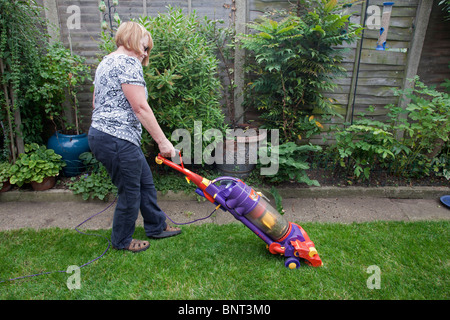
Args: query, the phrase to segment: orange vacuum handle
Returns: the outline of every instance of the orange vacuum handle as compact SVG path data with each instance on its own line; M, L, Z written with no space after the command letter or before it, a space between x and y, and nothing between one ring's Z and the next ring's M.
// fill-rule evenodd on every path
M174 169L182 173L186 176L186 180L190 183L192 181L198 187L202 190L205 197L209 202L215 203L214 198L208 193L204 190L211 184L211 181L185 168L182 159L181 155L181 151L177 150L179 154L181 163L179 165L158 154L155 160L157 164L165 164Z

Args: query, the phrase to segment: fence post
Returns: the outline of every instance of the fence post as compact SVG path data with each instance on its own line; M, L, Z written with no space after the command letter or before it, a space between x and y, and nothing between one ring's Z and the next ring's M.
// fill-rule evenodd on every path
M44 10L46 19L47 21L47 31L50 36L50 40L51 42L58 41L61 39L60 32L59 27L60 29L60 22L58 13L56 0L43 0L43 6L48 10Z
M148 16L147 4L147 0L143 0L143 16L146 17Z
M417 73L420 61L423 45L425 38L433 2L432 0L420 0L416 13L415 20L413 24L414 28L414 32L408 52L405 76L403 81L402 90L412 88L411 83L407 80L414 77ZM399 106L403 109L405 109L411 100L405 96L401 96L399 102ZM402 131L397 133L397 139L403 138L404 131ZM401 114L400 117L407 118L407 114Z
M188 12L188 14L192 14L192 0L187 0Z
M236 43L235 50L234 84L235 86L234 98L235 116L237 123L242 123L244 119L244 113L243 102L244 98L243 93L245 82L244 66L245 60L245 49L241 48L238 43ZM235 0L236 11L235 16L235 31L237 36L240 33L247 33L247 26L249 9L248 8L248 0Z

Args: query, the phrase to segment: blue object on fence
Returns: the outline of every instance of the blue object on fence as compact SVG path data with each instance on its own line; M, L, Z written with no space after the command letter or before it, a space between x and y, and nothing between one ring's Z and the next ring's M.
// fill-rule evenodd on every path
M387 35L389 27L390 17L391 17L392 7L394 4L394 2L384 2L383 5L383 11L381 25L379 38L377 42L376 50L384 51L386 46Z

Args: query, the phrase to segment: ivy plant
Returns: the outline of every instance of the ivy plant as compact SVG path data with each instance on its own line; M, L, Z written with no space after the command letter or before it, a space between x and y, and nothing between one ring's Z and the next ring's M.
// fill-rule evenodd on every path
M41 69L40 60L43 55L43 47L48 41L48 34L41 31L46 29L45 19L42 15L42 7L33 0L20 1L14 0L0 0L0 83L1 87L0 94L0 121L5 124L5 140L4 148L8 147L8 151L14 160L19 153L23 152L24 142L42 142L40 135L43 130L42 114L39 106L31 102L28 96L30 89L38 78Z

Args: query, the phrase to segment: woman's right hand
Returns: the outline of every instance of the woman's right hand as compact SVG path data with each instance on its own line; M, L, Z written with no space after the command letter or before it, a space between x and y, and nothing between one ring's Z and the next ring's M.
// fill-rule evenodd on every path
M175 149L172 143L166 138L158 144L158 147L160 151L161 156L166 157L174 157L176 154Z

